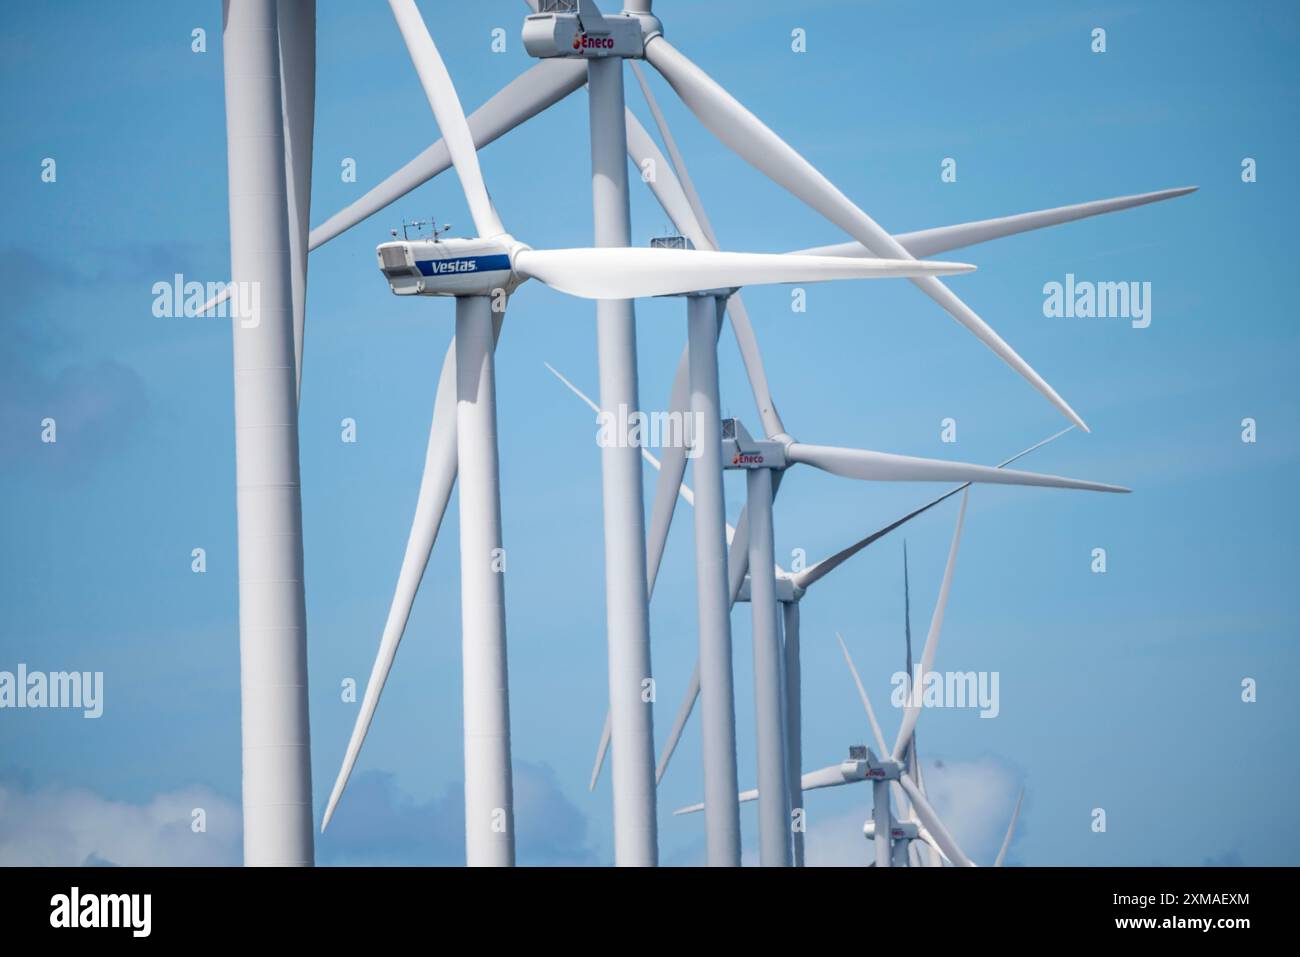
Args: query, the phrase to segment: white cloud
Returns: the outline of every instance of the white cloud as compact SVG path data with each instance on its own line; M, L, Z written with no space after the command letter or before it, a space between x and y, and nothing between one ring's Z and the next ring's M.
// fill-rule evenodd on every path
M157 795L145 805L109 800L85 789L43 789L30 791L0 783L0 866L75 866L85 864L135 866L154 865L165 866L238 865L242 857L239 806L206 787L194 787ZM198 807L206 812L206 832L196 833L192 830L193 812Z
M977 761L935 763L926 760L922 765L927 794L931 803L963 850L980 865L991 865L1001 844L1014 809L1020 785L1019 777L1007 766L988 757ZM1026 814L1024 808L1016 828L1019 835L1026 822ZM1014 839L1008 856L1012 858L1017 845Z
M242 861L241 806L207 788L195 787L157 795L143 804L114 801L82 788L47 788L32 790L10 783L0 783L0 866L70 866L87 865L156 866L238 866ZM380 771L356 775L330 831L315 838L318 864L458 865L464 863L463 789L458 782L423 803L400 796L392 776ZM586 865L607 863L589 838L587 819L564 793L552 768L516 759L514 763L515 813L518 861L524 865ZM206 833L191 830L195 808L206 811Z
M810 813L808 817L808 830L805 836L805 866L846 867L865 866L873 859L874 847L863 835L863 825L870 812L870 786L863 785L849 785L860 790L865 798L861 809L828 818L823 818ZM806 795L805 804L809 801Z

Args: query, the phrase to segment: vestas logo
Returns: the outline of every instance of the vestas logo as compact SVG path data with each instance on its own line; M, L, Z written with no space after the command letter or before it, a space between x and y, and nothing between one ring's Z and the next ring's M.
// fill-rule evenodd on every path
M431 275L451 273L474 272L478 267L477 261L473 259L461 259L457 260L433 260L427 262Z
M450 275L472 273L480 271L503 271L511 269L508 255L499 254L486 256L445 259L419 260L415 264L420 273L425 276Z
M615 45L614 41L612 37L592 37L584 32L580 32L575 38L573 42L573 49L577 50L596 49L613 49Z
M757 453L742 453L735 454L732 461L732 465L762 465L764 462L764 455Z

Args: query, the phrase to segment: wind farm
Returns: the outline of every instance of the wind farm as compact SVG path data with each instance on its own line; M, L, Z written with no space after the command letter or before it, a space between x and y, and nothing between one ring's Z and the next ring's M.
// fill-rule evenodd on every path
M789 887L849 866L892 895L1001 894L1023 869L1300 863L1300 837L1282 805L1300 709L1279 687L1295 661L1290 561L1294 333L1285 319L1295 189L1274 175L1296 137L1246 90L1251 57L1285 89L1284 30L1182 10L1185 35L1227 37L1220 62L1185 63L1165 12L1094 7L744 3L667 0L366 0L206 0L179 10L140 0L147 9L96 14L122 51L77 52L38 9L16 15L14 31L70 71L24 104L13 64L3 66L18 166L42 168L5 226L16 345L0 363L1 461L10 623L0 637L0 864L477 867L792 868ZM633 922L667 902L620 886L607 888ZM1251 773L1205 774L1204 752L1236 754ZM116 890L88 881L55 888L70 901ZM146 134L171 102L185 121ZM82 226L91 202L111 228ZM738 922L779 919L741 905ZM158 891L157 929L175 913Z
M685 389L669 402L692 416L699 661L685 711L701 696L707 862L715 867L741 864L732 632L729 617L747 568L766 571L748 576L753 631L761 864L785 867L797 862L801 814L798 730L798 628L783 638L776 589L772 509L779 473L798 463L856 480L991 483L1127 493L1118 485L848 448L800 444L789 436L772 403L753 330L741 335L751 386L770 434L759 446L738 421L721 419L716 346L729 303L743 285L892 277L908 278L1081 429L1089 428L1071 406L995 331L937 278L973 269L965 264L919 260L767 126L664 38L663 25L645 2L608 17L590 0L544 2L524 21L524 47L543 64L584 64L591 111L592 194L596 247L538 251L508 234L484 184L474 133L447 68L414 0L389 2L475 223L477 239L403 239L378 246L378 263L394 294L455 298L457 330L441 372L455 381L455 446L448 389L438 386L424 479L398 588L363 701L322 825L328 827L369 729L454 480L460 487L466 849L469 864L511 866L515 860L502 533L494 355L508 296L530 277L559 291L596 300L601 412L639 408L634 298L685 295L688 307ZM653 743L650 648L641 451L633 442L601 444L605 555L615 863L648 867L658 863L656 799L649 760ZM719 253L711 225L637 59L652 65L699 121L733 152L855 239L857 246L790 255ZM659 200L681 233L680 241L630 249L628 156L654 149L627 119L622 61L633 66L666 146L680 185ZM867 760L873 793L877 867L894 860L887 780L899 782L949 862L968 863L902 762L920 706L909 705L896 747ZM746 470L747 500L739 522L745 536L726 535L723 459ZM659 470L669 507L653 517L650 536L666 534L686 458L685 442L672 467ZM1098 214L1184 194L1187 188L1102 202ZM962 245L1015 230L978 225L954 228ZM1075 208L1023 221L1022 230L1079 218ZM931 636L937 638L960 531L960 519ZM282 10L266 2L258 26L282 28ZM279 156L260 175L284 179ZM246 724L246 738L264 733L257 716ZM268 796L298 803L299 789ZM534 113L530 102L511 119L519 122ZM244 242L232 233L232 259Z

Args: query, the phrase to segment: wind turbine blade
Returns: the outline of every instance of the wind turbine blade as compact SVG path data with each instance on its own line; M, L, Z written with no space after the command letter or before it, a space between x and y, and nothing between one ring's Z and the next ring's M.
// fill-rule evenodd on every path
M845 778L842 768L840 764L836 764L812 771L804 773L801 778L801 790L807 791L839 786L859 782L867 779L861 778Z
M198 310L198 315L205 315L223 303L229 300L233 293L233 283L226 283L213 297L205 302Z
M842 636L836 631L836 637L858 691L869 721L879 752L882 757L889 753L882 731L867 693Z
M685 441L662 448L663 462L657 480L650 525L647 531L647 555L648 593L652 596L675 510L677 495L685 488L684 479L687 461ZM668 407L670 413L682 412L684 422L689 414L689 371L686 352L684 349L671 389Z
M930 835L937 849L952 863L959 866L974 867L974 863L961 849L909 774L903 773L898 779L912 802L913 810Z
M700 692L700 664L698 656L689 681L686 693L676 715L656 768L656 784L661 782L668 764L676 750ZM746 529L746 524L742 517L739 528ZM747 532L744 532L745 537L747 542Z
M898 809L897 820L902 821L907 820L912 816L910 804L906 797L906 793L902 790L901 786L896 780L890 782L890 793Z
M912 638L910 620L910 587L906 540L903 544L905 625L905 637L906 659L907 664L906 672L910 677L913 665ZM936 503L943 499L937 499Z
M948 274L971 271L974 267L959 263L840 258L792 257L781 254L745 253L659 248L573 248L548 250L520 249L512 263L517 274L536 278L561 292L588 299L627 299L760 284L887 278Z
M512 81L469 116L468 123L476 148L481 149L564 98L585 84L587 74L585 61L565 59L549 59L538 62ZM355 201L310 231L309 248L315 249L395 202L451 166L451 155L445 139L440 139Z
M689 109L731 150L870 249L875 255L910 260L909 252L793 149L704 72L659 35L646 43L645 58L662 74ZM1060 411L1086 431L1087 426L1062 398L984 321L934 277L913 279L916 285L1052 402Z
M1199 187L1191 186L1098 200L984 220L939 227L894 235L895 239L914 257L923 258L1017 234L1179 197L1196 191ZM801 254L820 255L865 256L873 254L860 242L848 242L799 250Z
M635 115L625 107L628 157L638 169L645 169L647 162L654 171L654 175L645 180L647 185L679 233L689 239L697 249L711 250L716 248L706 236L671 166Z
M923 826L918 828L918 836L930 849L937 856L939 861L946 862L951 865L951 861L944 852L928 829ZM942 862L937 865L942 867Z
M505 231L489 199L478 161L476 147L453 83L434 42L413 0L389 0L390 6L414 64L459 178L479 236L484 238L500 235Z
M870 481L949 481L1061 488L1109 492L1129 492L1124 487L1051 475L863 450L794 443L787 447L787 457L792 461L810 465L839 476Z
M906 539L903 546L906 664L905 672L910 683L914 664L910 615L910 583ZM914 730L907 752L906 770L913 774L918 786L923 794L927 794L920 760L917 748L916 734ZM940 852L934 849L931 843L926 843L924 855L918 852L918 857L922 857L928 866L940 866Z
M921 793L928 799L928 791L926 787L922 764L916 753L916 736L914 731L912 741L909 747L909 752L913 762L908 770L912 775ZM926 857L928 866L942 866L947 858L933 841L932 836L927 843ZM922 826L921 831L923 835L928 834Z
M680 186L689 205L700 226L708 248L718 249L717 238L676 142L667 125L666 120L652 92L638 63L631 59L629 63L649 107L656 126L672 161L672 166L680 180Z
M866 780L865 778L845 778L840 765L837 764L803 774L801 780L802 791L806 791L857 783ZM696 813L705 809L702 802L677 809L673 813L677 815ZM739 793L739 802L744 803L754 801L759 797L759 789L752 789Z
M599 743L596 757L589 781L589 792L593 792L597 783L607 755L612 733L612 719L610 711L607 709L601 736Z
M849 546L795 574L793 579L797 587L806 589L862 550L913 519L967 488L971 483L967 482L954 488ZM1053 441L1073 429L1072 424L998 464L996 468L1000 469ZM906 611L908 603L906 560L906 546L904 546L905 582L905 626L910 674L911 649L910 638L910 613Z
M1024 790L1022 786L1006 833L994 863L994 867L1004 867L1004 862L1015 831L1024 796Z
M457 475L457 413L455 342L447 350L438 384L426 456L415 513L397 583L378 651L342 765L331 793L321 825L322 833L328 825L352 771L368 731L403 634Z
M915 683L911 685L908 703L893 751L893 760L900 761L910 741L918 719L920 710L921 692L925 678L932 669L945 614L968 501L968 492L963 492L962 500L938 598L922 654L921 665Z
M671 175L657 178L671 180L687 203L699 236L692 235L674 218L680 232L690 237L697 248L718 250L717 239L700 197L688 172L685 161L638 63L632 59L630 65L638 81L680 181ZM765 432L769 436L785 434L785 428L773 401L756 338L740 293L736 293L728 301L729 316ZM657 168L662 171L666 165L660 157Z
M659 471L651 520L647 536L647 592L652 597L678 496L693 505L693 494L684 481L686 465L686 450L684 442L663 449L664 458L662 464L646 449L642 449L642 457ZM687 356L683 351L670 396L670 410L686 411L689 400ZM594 790L607 754L611 731L610 718L607 710L604 728L589 784L589 790ZM592 410L599 414L599 405L548 363L544 363L549 371ZM728 526L728 535L734 538L734 530Z
M727 309L733 331L765 432L769 438L784 435L786 431L771 394L759 345L741 294L738 290L727 301Z
M702 802L674 810L673 815L678 816L701 812L705 809L705 804ZM751 790L740 792L738 796L739 803L748 803L757 800L759 792L756 788Z
M879 539L960 491L963 486L948 492L860 540L852 545L797 573L793 577L796 586L805 590L853 556Z
M544 366L563 384L591 409L599 414L600 408L595 402L548 362L543 362ZM688 485L683 482L677 482L676 493L689 504L693 505L693 493ZM656 456L643 446L641 453L644 460L658 471L662 471L663 466ZM654 587L652 579L650 587Z
M300 401L302 377L310 204L316 85L316 6L314 0L278 3L277 8L283 121L289 228L289 253L292 269L293 323L297 393Z

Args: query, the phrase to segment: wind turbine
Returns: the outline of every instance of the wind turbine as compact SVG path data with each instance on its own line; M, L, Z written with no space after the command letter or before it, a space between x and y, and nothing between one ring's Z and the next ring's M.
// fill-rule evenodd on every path
M868 696L843 638L837 635L842 652L868 716L879 747L885 748L883 737ZM912 723L912 738L903 748L904 756L900 759L897 743L894 752L897 760L901 760L905 769L915 777L917 789L926 801L928 797L913 748L915 741L915 721ZM910 812L904 816L903 823L913 822L919 829L916 835L934 850L943 855L945 861L952 863L953 859L917 818L918 804L913 797ZM1022 786L1006 832L994 863L995 868L1003 866L1007 851L1013 838L1025 793ZM878 839L880 834L880 820L874 816L864 827L864 834L870 839ZM926 646L933 660L933 647L937 646L938 634L932 622L931 631L934 643L928 635ZM929 672L925 667L925 652L923 652L923 667L917 678L922 679ZM915 694L916 704L909 703L909 711L914 707L919 711L920 694ZM912 840L911 829L904 827L903 840ZM942 614L940 608L935 609L941 626ZM946 602L946 591L941 593L941 602ZM877 845L877 855L881 854L880 845ZM910 798L913 792L904 788ZM948 575L946 571L945 586L948 582ZM900 729L900 741L904 733ZM896 837L891 829L891 838Z
M965 483L944 493L925 504L820 561L797 572L788 572L776 565L776 596L781 606L784 637L783 654L787 758L790 811L792 816L803 810L800 770L802 766L801 676L800 653L801 604L809 589L866 547L954 495L968 488L970 483ZM674 727L658 767L661 778L689 716L691 693ZM1001 462L995 467L1001 469L1046 445L1074 428L1067 427ZM795 830L793 844L795 866L803 866L803 831ZM750 600L752 575L746 579L737 600L743 602ZM906 628L907 657L909 662L906 673L911 675L910 619ZM915 740L908 748L908 762L914 758ZM905 559L905 602L906 598L906 563Z
M894 849L893 866L909 866L920 861L914 844L920 840L930 866L938 866L947 860L916 817L900 787L891 784L891 792L901 814L893 823L890 834ZM914 673L910 619L910 589L906 540L903 549L905 664L903 673L909 682ZM928 797L924 776L921 772L915 730L905 753L903 764L916 778L919 789ZM999 854L994 866L1001 866L1013 835L1023 796L1023 787ZM836 637L851 672L856 673L844 639L837 633ZM871 841L876 836L874 819L869 819L864 825L864 835Z
M775 705L776 696L769 691L760 706L776 714L784 712L788 800L789 813L793 816L803 809L800 769L802 765L800 635L801 603L809 589L856 554L886 535L970 486L969 481L946 492L828 557L797 572L788 572L776 565L775 595L782 608L784 632L783 665L783 709ZM678 743L700 688L698 668L659 762L658 775L660 779ZM996 468L1001 469L1053 441L1074 427L1068 427L999 463ZM749 564L751 573L744 581L734 600L752 602L754 576L752 569L766 566L752 560ZM795 830L793 837L794 864L801 867L803 858L803 831ZM914 742L908 747L907 758L912 757Z
M310 861L310 786L306 714L305 615L293 607L301 605L301 510L297 500L297 435L289 436L282 403L267 403L262 396L280 391L285 349L269 335L251 336L236 330L237 459L240 463L241 627L244 696L246 859ZM314 3L310 0L285 0L274 10L269 0L226 5L227 120L231 173L232 279L259 282L275 301L292 296L293 392L301 390L306 254L450 167L449 144L440 139L361 198L304 235L310 195L311 123L314 94ZM400 637L456 476L454 392L439 389L426 460L426 477L385 633ZM565 97L587 81L587 64L580 59L545 59L524 72L468 118L473 144L481 148ZM1108 200L901 235L896 238L915 257L969 243L1180 195L1187 189ZM260 210L286 179L291 224L286 242L272 218L255 218L254 196ZM279 834L299 833L283 855L257 837L264 831L252 818L262 815L307 817L270 828ZM747 340L733 308L733 320L758 397L765 394L750 331ZM239 148L242 141L268 147L282 133L285 169L265 151ZM287 248L290 264L288 297L281 289L284 273L276 258ZM454 381L454 349L448 347L442 382ZM283 113L283 130L262 129L261 119ZM632 1L627 12L639 16L650 13L650 3ZM234 283L203 308L211 308L226 299ZM278 34L278 52L259 41ZM653 32L659 21L641 16L645 28ZM278 95L269 81L278 72L281 83ZM269 468L276 473L269 483L258 476ZM769 403L758 399L767 426ZM674 471L672 456L666 456L666 474ZM668 520L675 495L669 485ZM272 319L281 307L262 309ZM297 579L275 576L284 568Z
M450 153L479 236L474 239L397 240L378 246L379 266L397 295L453 296L456 300L455 372L456 394L456 455L462 480L460 494L464 671L467 852L469 864L512 864L513 841L503 576L498 565L501 552L498 452L496 442L494 343L507 298L521 282L534 277L563 292L587 298L669 295L722 285L937 274L967 271L961 264L654 249L607 248L536 250L509 236L489 198L465 117L448 72L413 0L390 0L390 5ZM357 758L390 666L396 643L387 628L322 827L327 826ZM434 469L445 479L445 471L437 461Z
M912 255L923 255L923 250L956 248L1022 232L1151 203L1187 194L1196 187L1127 196L899 235L896 239ZM670 165L650 142L634 142L633 128L629 126L629 148L639 160L652 162L657 174L648 184L678 230L699 248L716 248L716 238L669 129L635 59L631 63L672 160ZM771 397L759 349L739 292L728 300L728 310L768 438L789 438ZM654 577L672 519L678 485L685 470L685 457L680 450L664 450L663 467L656 491L647 546L650 580ZM688 391L687 353L682 354L668 406L670 413L684 410ZM607 715L591 779L594 788L610 741L610 721ZM824 247L824 251L833 255L862 255L867 249L858 243ZM747 547L733 549L729 566L732 570L748 561ZM711 748L715 764L723 764L723 756ZM664 759L660 759L657 776L663 775ZM747 535L747 522L741 521L741 529Z
M787 740L790 758L777 764L781 775L768 775L779 783L772 789L780 798L775 807L759 808L782 822L779 835L760 827L760 857L765 843L768 851L765 864L780 863L782 858L773 847L777 840L790 844L785 827L786 816L802 806L802 789L799 784L800 740L799 635L798 605L810 587L872 543L953 496L970 488L969 480L832 555L794 574L769 561L775 572L774 591L785 608L786 633L785 661L778 661L776 688L759 687L756 677L756 711L758 722L775 723L775 730L769 729L769 736L781 735ZM599 414L599 406L567 378L547 363L548 370L588 407ZM1006 471L1006 466L1051 442L1073 428L1068 427L1001 462L995 469ZM684 718L677 724L658 768L657 780L661 778L686 722ZM766 760L768 769L781 756L768 737L759 744L760 765ZM744 586L752 586L752 576L736 583L728 609L738 600L752 600ZM677 494L698 510L698 496L682 481ZM734 556L738 541L743 541L737 529L724 523L726 537ZM642 449L642 457L662 474L661 461ZM692 681L695 694L687 697L690 704L699 693L699 663ZM738 803L759 798L761 787L741 795ZM800 832L795 832L796 865L802 862ZM707 801L696 806L691 810L707 810ZM734 564L730 580L737 582ZM764 567L753 560L749 567ZM791 792L787 803L787 785Z
M890 841L878 838L891 833L892 819L889 802L889 784L896 780L906 793L920 822L942 852L954 864L973 867L973 863L961 850L902 761L915 729L920 708L920 696L910 696L894 748L888 749L873 709L855 669L848 661L865 708L879 752L874 754L869 748L854 749L848 762L815 771L803 776L802 787L806 791L864 780L872 781L874 834L878 836L875 847L875 866L886 867L891 865ZM920 673L922 677L931 670L945 613L966 510L968 491L964 491L941 587L923 652ZM702 804L678 810L678 814L695 812ZM761 801L763 793L760 789L752 793ZM749 795L738 795L738 800L745 800Z
M244 860L249 865L311 864L314 860L297 418L302 376L308 252L385 205L450 163L446 144L436 144L421 157L430 164L387 183L388 193L374 191L309 234L315 91L315 0L223 0L223 59L227 127L232 281L202 311L224 303L236 288L258 288L259 314L233 316L239 571ZM475 113L475 132L484 144L577 88L559 64L539 64Z
M841 447L802 444L787 435L782 439L757 442L737 432L738 453L732 460L745 470L781 473L795 465L805 464L842 477L868 481L945 481L1038 486L1110 492L1127 492L1123 487L1008 469L905 456ZM753 583L758 578L771 579L774 565L766 561L759 572L751 572L751 599L754 621L776 620L776 591L756 588ZM738 527L748 527L752 539L756 513L761 528L771 528L771 495L763 495L761 485L759 497L750 499ZM701 670L697 668L660 767L664 766L703 686ZM733 569L730 580L734 602L744 577L743 566L736 566L739 535L733 545ZM765 714L771 721L773 703L770 693L763 705ZM779 797L769 797L768 814L775 816L773 808ZM777 703L775 721L783 714ZM793 647L797 652L797 636Z
M309 200L312 100L314 93L314 3L264 0L223 4L223 50L227 135L232 288L258 289L258 312L233 317L237 531L239 577L242 780L244 860L247 865L312 865L314 857L312 815L301 509L297 430L299 363L306 263L296 252Z

